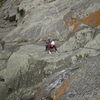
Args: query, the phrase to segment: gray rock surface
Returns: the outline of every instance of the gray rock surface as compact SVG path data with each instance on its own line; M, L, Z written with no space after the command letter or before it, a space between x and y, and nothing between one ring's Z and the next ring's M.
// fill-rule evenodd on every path
M62 53L62 55L60 55L60 58L58 54L52 54L51 56L44 51L44 47L35 45L25 45L27 46L22 46L18 51L12 54L8 60L7 64L7 68L5 70L4 77L6 81L10 81L8 80L15 78L20 71L21 71L22 74L26 73L32 66L32 68L33 70L35 66L36 68L35 64L40 62L46 64L43 67L39 68L37 74L39 71L40 75L43 69L44 74L48 74L46 75L50 74L58 69L62 66L62 63L66 64L66 65L71 63L71 59L70 56L75 53L71 52L67 53ZM76 50L75 52L77 52Z
M66 100L66 99L70 100L74 99L75 100L82 100L86 99L91 100L97 99L98 100L100 91L99 92L100 84L100 73L99 75L100 70L99 65L100 67L100 55L94 57L90 57L87 59L82 60L75 64L70 66L70 68L68 68L57 73L52 75L41 83L40 85L37 85L39 89L33 90L33 93L31 89L23 90L19 90L16 94L15 99L17 95L18 96L20 100L20 97L21 93L25 92L26 94L23 96L26 98L28 98L29 94L28 96L29 91L31 92L30 95L31 98L33 94L33 98L37 100L37 96L36 98L35 97L34 92L37 91L38 91L37 94L39 100L42 98L42 99L48 97L48 95L51 95L54 99L55 100L57 99L62 100ZM8 100L14 98L14 94L12 93L8 98ZM50 94L48 94L49 92ZM51 90L51 93L50 92Z
M95 29L88 27L90 26L85 25L81 25L80 28L81 29L77 32L72 34L74 35L72 36L70 36L69 40L64 43L60 48L61 51L68 51L82 47L84 47L84 45L85 45L90 41L92 41L96 33L95 34Z
M0 63L0 71L6 68L6 61L5 60L1 60Z
M100 63L100 24L98 27L91 25L91 23L87 25L83 23L83 19L94 13L98 10L100 10L100 0L41 0L5 0L2 5L0 9L0 38L6 42L4 51L2 50L0 45L0 100L34 100L39 100L48 97L49 92L54 100L99 100L100 96L100 67L99 69ZM45 50L45 45L44 41L49 38L56 40L57 45L60 55L54 52L50 56ZM76 18L79 22L79 26L77 31L73 31L74 26L73 23L70 23L69 28L66 22L71 18Z

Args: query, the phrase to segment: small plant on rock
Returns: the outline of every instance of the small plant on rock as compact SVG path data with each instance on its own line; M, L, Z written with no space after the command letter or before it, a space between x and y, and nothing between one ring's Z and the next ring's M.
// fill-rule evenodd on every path
M84 59L88 57L89 57L89 53L85 53L84 55L79 54L81 55L76 55L77 62L78 61L82 59Z
M85 53L84 55L84 59L85 58L89 57L89 53Z
M78 61L82 59L82 55L76 55L77 62Z
M29 41L25 39L22 39L17 41L19 43L27 42Z

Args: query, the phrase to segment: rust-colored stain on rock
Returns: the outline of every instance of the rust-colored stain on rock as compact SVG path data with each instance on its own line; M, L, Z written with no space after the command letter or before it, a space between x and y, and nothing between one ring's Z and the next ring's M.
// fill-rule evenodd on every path
M74 25L73 31L77 31L80 24L85 24L90 26L95 27L100 25L100 10L97 11L84 19L74 18L70 18L66 23L65 21L65 25L67 26L68 29L71 25Z
M82 23L87 24L94 26L99 26L100 24L100 10L98 11L97 11L91 15L87 17L87 18L82 21Z
M71 78L64 82L64 84L60 87L55 95L54 99L52 100L59 100L59 97L65 93L65 91L68 91L70 86L70 85L75 78L73 77L71 77Z
M94 98L94 100L100 100L100 95L96 95Z

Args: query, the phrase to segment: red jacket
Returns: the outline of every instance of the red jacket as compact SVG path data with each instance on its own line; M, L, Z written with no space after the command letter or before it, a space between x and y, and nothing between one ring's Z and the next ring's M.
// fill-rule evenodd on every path
M57 47L55 45L51 45L51 43L49 43L48 46L48 51L51 51L51 49L55 49L55 51L57 51Z

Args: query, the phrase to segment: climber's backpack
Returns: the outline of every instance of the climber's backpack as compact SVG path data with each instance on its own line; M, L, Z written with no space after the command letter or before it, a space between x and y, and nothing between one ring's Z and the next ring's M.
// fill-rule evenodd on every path
M48 44L52 42L51 38L50 40L49 38L46 42L46 46L45 50L47 51L48 47Z

